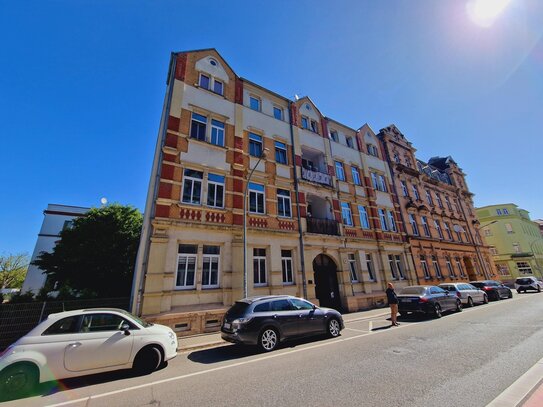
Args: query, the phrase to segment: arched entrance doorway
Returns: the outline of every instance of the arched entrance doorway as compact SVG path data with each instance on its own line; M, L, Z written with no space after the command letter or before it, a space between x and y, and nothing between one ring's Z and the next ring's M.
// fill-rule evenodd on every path
M339 286L337 276L337 267L334 261L328 256L324 254L319 254L313 261L313 267L315 283L315 292L316 296L319 300L321 306L326 307L333 308L337 310L341 310L341 301L339 291Z

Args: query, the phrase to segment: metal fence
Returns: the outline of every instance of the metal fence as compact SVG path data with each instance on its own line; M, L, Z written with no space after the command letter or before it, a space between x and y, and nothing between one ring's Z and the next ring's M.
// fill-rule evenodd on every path
M26 334L51 314L71 310L90 308L120 308L125 310L129 310L129 298L108 298L106 299L91 299L71 300L61 301L53 300L45 302L20 303L10 304L8 303L0 304L0 351L4 349L18 339Z

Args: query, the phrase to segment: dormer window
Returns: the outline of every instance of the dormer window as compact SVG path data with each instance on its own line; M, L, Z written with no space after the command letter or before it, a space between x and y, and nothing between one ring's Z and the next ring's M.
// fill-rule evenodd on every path
M253 110L257 111L261 111L261 101L259 98L252 96L250 96L249 107Z
M318 129L317 122L315 120L311 120L311 131L316 132L314 133L318 133Z
M199 87L208 90L220 95L223 95L224 89L223 82L216 79L208 75L200 73L199 80Z
M302 128L307 129L309 129L309 121L307 117L303 116L302 116L301 120Z
M367 146L368 154L373 156L378 157L378 151L376 146L372 144L367 144Z
M348 147L353 148L354 148L354 144L353 139L352 137L346 137L346 143Z

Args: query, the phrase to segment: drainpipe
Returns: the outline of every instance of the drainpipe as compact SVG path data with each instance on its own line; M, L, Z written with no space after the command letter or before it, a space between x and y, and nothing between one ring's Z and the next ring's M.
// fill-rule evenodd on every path
M296 160L294 142L293 118L292 113L292 103L290 100L288 103L289 117L290 130L291 144L291 153L294 170L294 183L296 199L297 216L299 237L300 253L302 280L303 298L307 298L307 285L305 265L304 247L303 232L302 230L301 219L299 197L299 191Z
M136 315L141 315L142 298L147 269L150 246L151 220L155 215L157 197L160 177L160 173L159 169L163 158L163 154L162 150L166 140L167 126L171 104L177 60L177 53L171 53L171 57L170 68L167 80L167 88L162 115L159 128L159 137L157 141L145 208L140 241L138 251L132 286L130 302L130 311Z

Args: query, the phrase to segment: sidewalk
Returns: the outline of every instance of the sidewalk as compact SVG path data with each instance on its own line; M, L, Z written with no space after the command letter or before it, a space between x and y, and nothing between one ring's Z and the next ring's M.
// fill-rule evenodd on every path
M211 333L188 336L178 338L179 343L178 348L179 352L193 351L193 350L223 345L229 343L222 340L220 332ZM380 308L357 312L342 315L345 323L364 319L373 318L379 316L389 315L390 311L387 307Z

